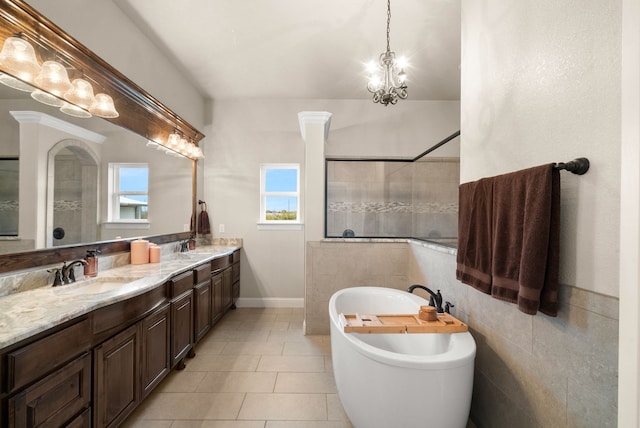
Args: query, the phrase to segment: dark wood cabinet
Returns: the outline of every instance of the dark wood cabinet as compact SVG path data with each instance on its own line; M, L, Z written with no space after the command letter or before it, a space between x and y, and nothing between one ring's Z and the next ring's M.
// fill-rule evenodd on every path
M212 325L220 319L224 313L223 308L222 302L223 286L223 276L221 272L213 275L211 280L212 292Z
M194 312L193 297L194 275L193 271L187 271L173 277L169 282L169 291L171 300L171 367L180 369L184 368L184 359L191 350L193 346L194 328Z
M228 266L222 273L222 306L224 311L228 310L232 306L233 302L232 277L232 268Z
M212 316L212 309L213 303L212 294L211 279L207 278L207 280L194 286L194 307L195 311L194 320L194 342L197 343L209 330L211 326Z
M141 399L143 399L151 392L170 371L170 304L168 303L163 305L152 314L145 318L141 323Z
M98 309L1 350L0 357L0 427L118 427L134 409L169 373L171 368L184 368L184 358L194 356L194 346L229 309L233 308L239 295L240 277L239 252L216 258L172 277L169 281L142 294Z
M25 427L66 426L71 425L84 426L91 421L81 415L90 414L91 394L91 357L86 353L79 358L69 363L60 369L8 399L8 409L9 417L8 426L12 428Z
M194 339L194 343L197 343L211 328L213 317L213 301L211 279L211 263L205 263L193 269L194 275Z
M139 381L139 343L140 337L139 324L135 324L95 348L94 353L94 427L109 427L119 425L124 419L135 407L139 401L140 394Z
M171 367L184 368L184 364L183 359L187 356L193 345L193 293L191 288L187 291L171 300Z
M236 250L233 254L232 275L232 307L235 307L235 303L238 299L240 295L240 251Z

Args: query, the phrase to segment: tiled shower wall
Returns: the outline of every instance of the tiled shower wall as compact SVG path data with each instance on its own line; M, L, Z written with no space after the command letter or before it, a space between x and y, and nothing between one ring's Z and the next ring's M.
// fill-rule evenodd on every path
M356 237L422 237L432 239L455 239L457 235L457 204L459 176L459 158L424 158L417 162L401 161L329 161L327 168L327 237L341 237L346 229L352 230Z
M348 242L336 240L307 243L307 284L305 306L305 325L307 334L326 334L329 328L328 313L328 300L335 291L347 287L365 285L377 285L403 289L413 283L422 283L433 289L441 289L444 299L454 304L453 315L467 322L477 345L476 364L471 419L478 428L501 427L616 427L617 410L618 300L571 286L561 286L559 316L554 318L541 314L534 316L522 314L515 305L497 300L455 280L455 250L419 241L363 242Z

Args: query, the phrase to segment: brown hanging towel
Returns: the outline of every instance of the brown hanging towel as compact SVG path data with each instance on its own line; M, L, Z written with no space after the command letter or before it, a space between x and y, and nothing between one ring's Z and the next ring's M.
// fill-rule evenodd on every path
M210 224L208 215L207 211L206 202L202 201L199 201L201 207L201 211L198 218L198 226L197 233L201 235L207 235L211 233Z

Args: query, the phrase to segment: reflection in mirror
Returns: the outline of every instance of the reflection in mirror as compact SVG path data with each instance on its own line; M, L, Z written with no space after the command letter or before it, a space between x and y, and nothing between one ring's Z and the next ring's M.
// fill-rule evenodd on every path
M105 120L97 118L82 119L69 116L33 100L28 94L0 85L0 173L3 179L0 188L0 209L2 213L0 228L0 253L18 252L55 246L188 231L192 209L192 161L184 157L168 155L162 150L147 146L148 141L140 136ZM148 163L148 218L143 220L110 219L109 165L115 163ZM15 197L16 188L19 196Z
M452 246L457 245L457 227L459 168L459 133L455 133L414 159L405 160L395 159L327 159L326 214L325 237L386 238L415 238Z

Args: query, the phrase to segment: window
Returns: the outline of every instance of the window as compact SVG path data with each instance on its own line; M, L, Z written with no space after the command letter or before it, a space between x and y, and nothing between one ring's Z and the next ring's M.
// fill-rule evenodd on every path
M109 205L109 213L110 217L109 221L116 222L146 222L148 218L148 179L149 173L148 164L144 163L109 163L109 190L110 194Z
M260 214L260 223L277 223L284 224L301 222L300 203L300 169L299 164L263 164L261 167L261 191Z

